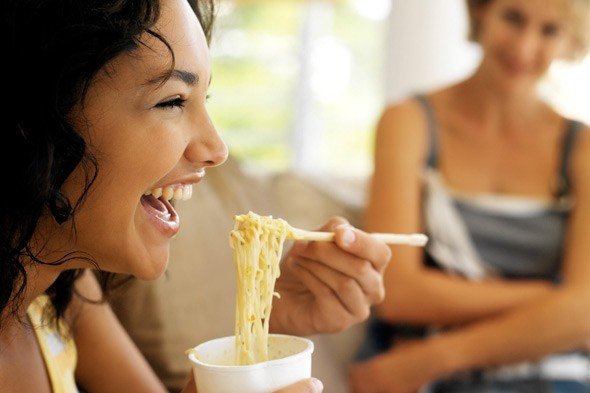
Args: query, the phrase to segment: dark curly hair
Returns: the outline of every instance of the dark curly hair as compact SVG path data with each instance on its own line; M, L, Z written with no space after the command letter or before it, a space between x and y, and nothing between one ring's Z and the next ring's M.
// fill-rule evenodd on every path
M174 55L165 39L152 29L160 13L159 0L2 0L3 15L2 28L5 74L3 85L4 100L2 120L4 124L0 138L1 176L4 186L0 198L0 315L16 312L27 283L27 276L23 263L24 258L40 264L62 264L74 258L84 258L96 267L91 256L71 254L57 261L42 261L29 246L41 216L49 214L60 224L70 222L91 186L99 170L96 159L89 154L85 141L75 130L69 117L74 106L83 100L92 79L102 67L121 54L135 50L141 43L138 38L145 32L161 40L170 50L173 60ZM46 292L52 300L57 317L61 317L72 297L74 283L83 270L65 270ZM68 200L60 190L66 179L78 165L85 169L86 183L82 196L76 201ZM202 26L209 42L214 12L214 0L188 0ZM104 288L108 280L101 280Z

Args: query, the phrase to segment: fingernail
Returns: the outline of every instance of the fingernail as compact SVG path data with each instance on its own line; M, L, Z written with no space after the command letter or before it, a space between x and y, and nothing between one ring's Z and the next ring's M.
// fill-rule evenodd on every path
M315 378L312 378L311 381L315 391L318 392L318 393L323 391L323 383L319 380Z
M343 242L348 245L352 244L355 240L355 234L353 230L349 228L349 229L346 230L343 236Z

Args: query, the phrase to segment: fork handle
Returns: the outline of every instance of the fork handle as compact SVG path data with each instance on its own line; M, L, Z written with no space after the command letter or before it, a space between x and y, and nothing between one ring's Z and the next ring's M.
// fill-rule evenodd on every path
M426 235L417 233L415 234L403 234L381 233L371 233L371 236L376 238L388 244L393 245L408 245L413 246L424 247L428 241L428 237Z
M428 237L423 234L403 234L381 233L370 233L371 236L390 245L406 245L424 247L428 241ZM334 241L334 232L321 232L300 230L296 232L298 239L310 241Z

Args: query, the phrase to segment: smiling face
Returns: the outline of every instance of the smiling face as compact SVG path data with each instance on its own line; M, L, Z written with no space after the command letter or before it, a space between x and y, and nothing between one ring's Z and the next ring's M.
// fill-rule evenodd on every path
M481 45L484 53L482 68L493 80L493 84L499 88L508 91L514 91L532 88L537 81L545 74L553 60L565 54L571 41L571 35L567 5L567 0L494 0L478 11L476 17L479 27L479 34L477 38Z
M162 274L168 261L170 239L179 229L178 215L165 199L188 199L192 185L202 178L205 168L223 163L227 156L227 150L212 124L205 107L206 96L211 74L209 53L205 37L197 18L185 0L163 0L160 18L153 30L159 33L170 45L174 53L174 70L168 79L163 77L171 71L172 59L170 52L160 40L148 34L142 37L143 44L133 53L121 55L103 69L92 82L85 100L73 113L74 123L88 144L89 151L98 159L99 174L75 218L76 231L73 238L70 225L44 224L45 232L53 235L50 239L53 249L71 249L89 253L103 270L131 274L144 279L152 279ZM84 184L83 168L77 168L61 190L73 201L79 196ZM89 267L83 263L79 267Z

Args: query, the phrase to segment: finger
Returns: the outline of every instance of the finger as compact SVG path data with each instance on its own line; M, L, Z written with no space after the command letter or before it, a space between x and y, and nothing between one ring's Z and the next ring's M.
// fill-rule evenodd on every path
M273 393L321 393L323 390L323 385L321 381L315 378L308 378L310 379L303 380L296 383L285 388L279 390Z
M336 227L342 225L349 225L350 227L350 223L344 218L339 216L334 216L329 219L327 223L322 226L322 227L318 229L321 231L326 231L333 232Z
M295 263L305 269L316 278L324 285L330 288L333 295L337 297L339 301L353 317L357 321L366 319L369 315L370 309L369 310L370 303L366 301L366 296L357 282L350 277L328 267L322 263L311 260L299 260Z
M351 254L363 260L369 261L378 272L383 272L389 263L391 256L391 250L389 246L383 242L373 237L369 234L356 228L346 225L340 225L334 228L335 238L335 243L341 248Z
M312 242L304 249L300 251L300 255L307 259L317 261L336 271L337 271L357 281L370 303L375 304L381 301L384 296L383 278L381 273L379 273L369 261L361 259L344 251L340 248L332 243L324 242Z
M351 226L344 218L335 216L331 218L320 230L334 232L335 234L335 243L342 249L360 258L371 262L377 271L383 272L387 266L391 258L391 250L389 246L383 242L372 237L369 234Z
M295 263L291 265L291 271L312 294L316 303L317 308L319 312L330 317L323 320L318 320L316 314L312 315L311 323L315 332L330 333L335 332L339 332L345 329L353 323L352 316L329 287L325 285L316 277L306 269Z
M350 319L350 314L345 306L334 292L333 289L328 286L317 277L299 263L291 260L289 264L293 273L311 293L320 308L330 310L331 314L334 318L343 319Z
M335 216L329 219L329 221L320 228L317 228L318 231L334 232L335 228L340 225L351 225L344 218ZM302 240L294 242L292 247L291 252L296 254L303 253L306 248L314 244L317 244L318 242L314 242ZM328 244L332 244L332 242L319 242L320 243Z

